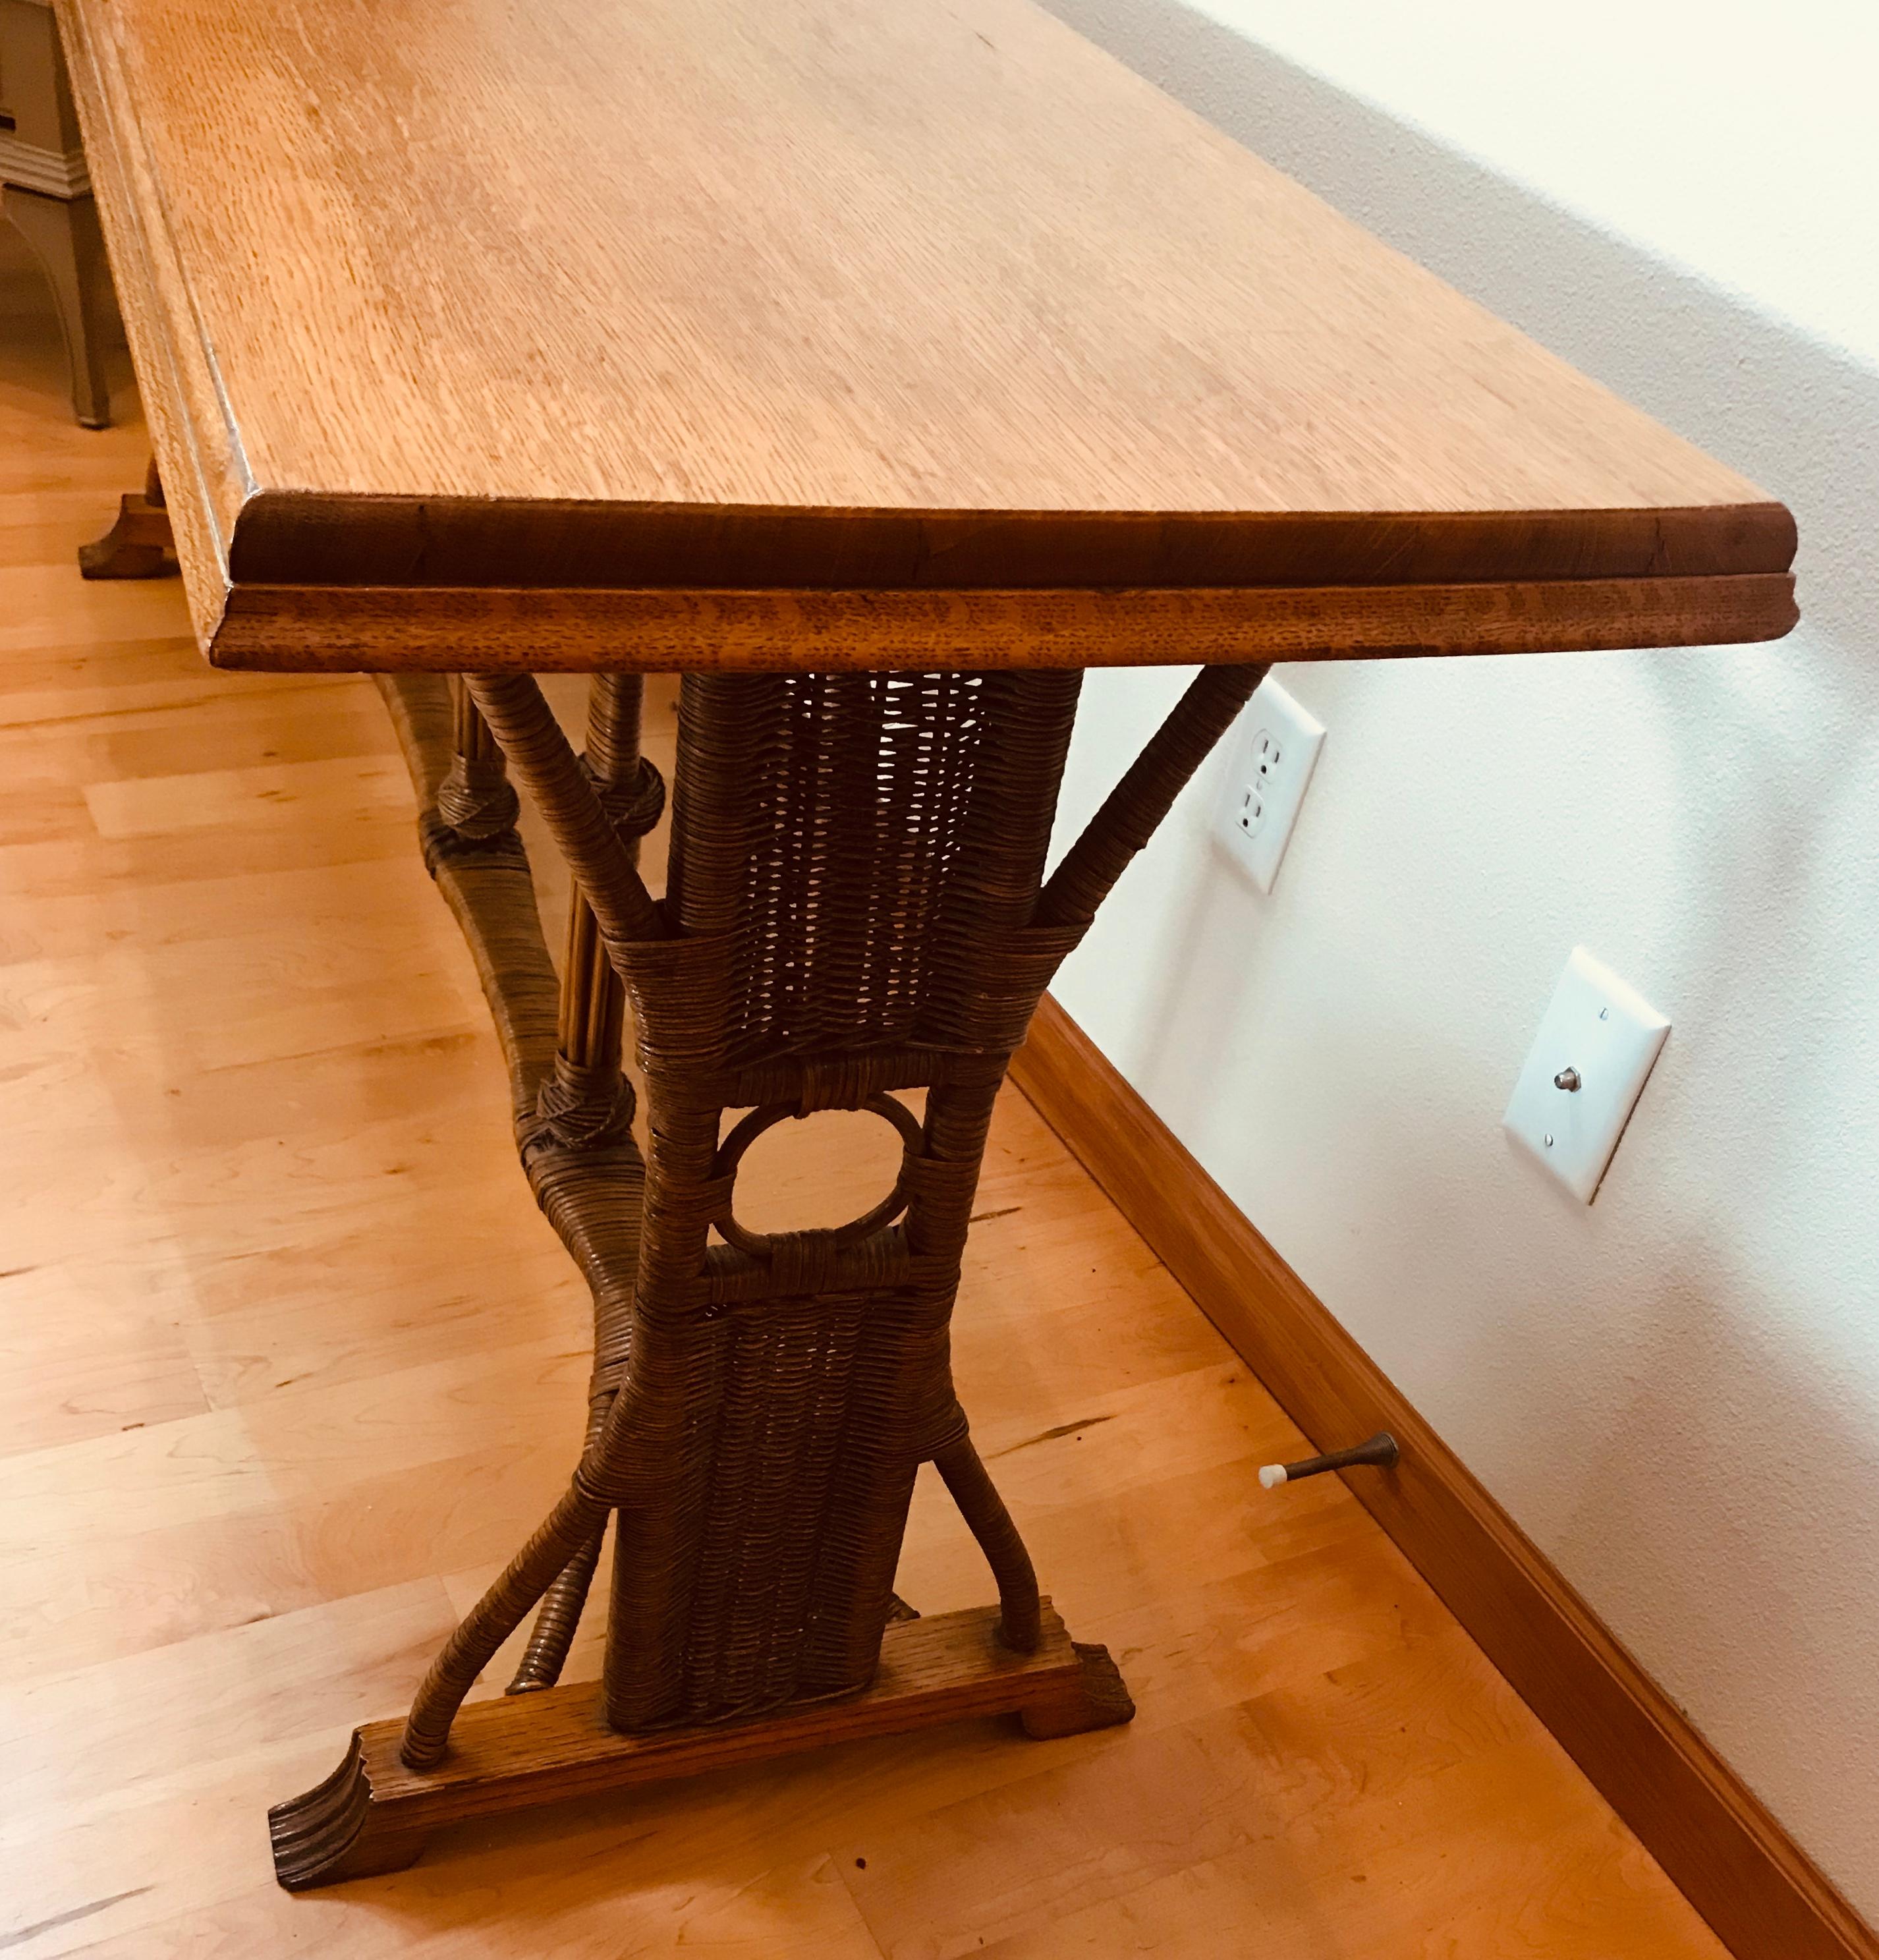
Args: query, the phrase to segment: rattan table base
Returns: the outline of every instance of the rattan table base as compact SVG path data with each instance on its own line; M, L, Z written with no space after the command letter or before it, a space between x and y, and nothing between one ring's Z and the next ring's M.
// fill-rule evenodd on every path
M686 676L666 896L654 902L636 873L633 842L658 819L659 788L637 752L638 681L595 676L585 758L577 760L528 676L382 680L412 769L427 861L469 937L508 1058L519 1147L537 1196L589 1280L597 1312L589 1444L566 1497L438 1657L404 1724L362 1729L335 1777L272 1815L281 1882L310 1886L407 1863L437 1823L977 1713L1019 1710L1029 1733L1061 1735L1128 1720L1133 1704L1102 1649L1075 1647L1040 1599L1028 1554L972 1444L951 1377L947 1328L994 1097L1049 978L1260 676L1247 668L1205 670L1048 881L1044 864L1081 676L1073 672ZM837 1230L753 1234L737 1222L734 1191L743 1150L764 1128L830 1109L872 1110L899 1132L903 1169L889 1199ZM893 1589L915 1472L933 1462L986 1554L1001 1599L998 1611L919 1622ZM539 804L577 884L558 1001L503 760ZM604 1675L599 1685L554 1688L612 1516L616 1542ZM507 1701L457 1710L478 1673L538 1602L535 1631ZM648 1158L635 1147L619 1042L629 996L648 1101Z
M591 1288L596 1324L587 1445L564 1497L436 1657L403 1723L363 1727L333 1777L271 1813L278 1876L295 1888L394 1869L438 1825L645 1780L982 1713L1018 1712L1033 1736L1126 1722L1133 1706L1103 1650L1074 1645L1043 1601L1022 1540L976 1451L951 1378L948 1328L994 1100L1045 986L1264 670L1205 668L1047 879L1046 859L1081 677L1078 672L689 673L683 678L666 892L655 902L637 871L637 843L660 817L664 787L639 752L639 679L595 674L584 756L576 757L529 675L381 677L416 788L425 859L466 934L505 1052L518 1144L533 1192ZM869 1111L897 1133L902 1166L890 1196L840 1228L756 1233L739 1221L735 1188L744 1151L767 1128L832 1110ZM998 1608L921 1621L893 1589L916 1472L933 1464L988 1558ZM575 880L566 950L558 976L542 933L510 769L536 803ZM602 1681L556 1687L612 1522L613 1556ZM532 1612L535 1624L506 1698L459 1710L480 1673ZM647 1102L642 1156L621 1045L630 1017ZM94 553L91 576L134 571Z

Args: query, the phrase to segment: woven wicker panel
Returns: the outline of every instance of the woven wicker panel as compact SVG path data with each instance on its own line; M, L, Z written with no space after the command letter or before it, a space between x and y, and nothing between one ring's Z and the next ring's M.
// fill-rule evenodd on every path
M608 1680L612 1719L626 1728L717 1719L864 1687L875 1663L916 1467L966 1433L951 1382L947 1330L983 1134L1004 1053L970 1039L958 1011L960 975L998 958L1001 937L1034 905L1076 696L1075 676L688 676L683 687L666 910L683 937L714 949L714 983L701 986L680 953L670 974L639 977L654 1150L628 1388L629 1405L658 1378L667 1391L642 1416L667 1439L651 1481L620 1505ZM726 1077L762 1071L774 1099L802 1109L864 1102L884 1061L901 1088L932 1084L946 1071L909 1064L926 1044L983 1059L978 1083L935 1087L921 1152L906 1179L906 1216L851 1244L826 1231L775 1234L749 1251L710 1242L709 1226L729 1208L729 1184L703 1153L721 1128ZM677 1026L686 1067L666 1066L661 1032Z

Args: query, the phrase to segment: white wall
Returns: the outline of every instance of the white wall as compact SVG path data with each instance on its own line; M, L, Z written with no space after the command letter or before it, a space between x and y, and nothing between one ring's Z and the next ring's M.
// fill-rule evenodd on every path
M1412 256L1785 499L1801 524L1803 630L1772 648L1288 668L1285 683L1329 726L1329 740L1275 896L1257 896L1208 841L1212 768L1124 884L1056 990L1066 1007L1869 1918L1879 1922L1879 141L1868 104L1878 9L1593 0L1540 11L1495 0L1052 0L1073 24ZM1498 1118L1560 968L1584 941L1670 1015L1674 1030L1596 1206L1576 1206L1505 1142ZM1092 676L1065 800L1065 828L1084 817L1183 679L1138 673Z

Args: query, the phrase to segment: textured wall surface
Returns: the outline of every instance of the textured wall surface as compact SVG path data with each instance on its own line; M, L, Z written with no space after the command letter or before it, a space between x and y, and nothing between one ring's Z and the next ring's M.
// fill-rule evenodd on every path
M1769 39L1765 9L1588 2L1563 17L1485 0L1051 0L1072 24L1409 254L1785 499L1801 523L1803 629L1772 648L1285 669L1330 736L1275 892L1260 897L1209 840L1218 767L1193 788L1056 990L1073 1014L1868 1917L1879 1922L1879 125L1853 98L1874 72L1868 11L1806 0ZM1670 1016L1674 1029L1596 1205L1577 1206L1502 1138L1498 1118L1568 950L1582 941ZM1088 812L1181 680L1139 673L1092 676L1065 807L1065 828Z

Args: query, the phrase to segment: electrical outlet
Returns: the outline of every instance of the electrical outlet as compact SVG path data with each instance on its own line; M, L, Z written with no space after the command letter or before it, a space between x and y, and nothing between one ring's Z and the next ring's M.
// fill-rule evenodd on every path
M1236 746L1215 827L1225 848L1263 892L1272 890L1325 737L1325 728L1269 676L1252 695L1240 719L1244 733Z

